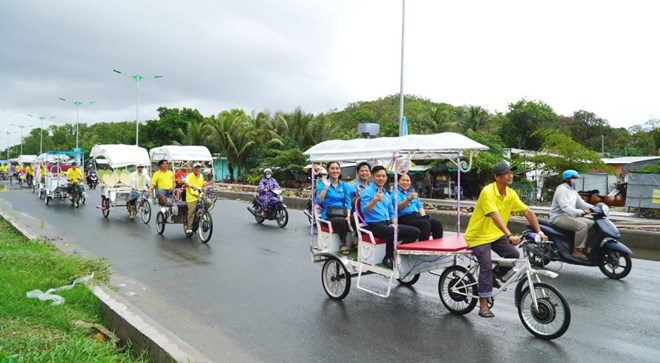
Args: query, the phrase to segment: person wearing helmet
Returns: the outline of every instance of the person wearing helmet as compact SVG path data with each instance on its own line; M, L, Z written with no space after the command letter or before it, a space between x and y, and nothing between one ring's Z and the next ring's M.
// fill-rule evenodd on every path
M563 182L556 188L551 205L550 222L554 225L561 229L574 232L574 246L572 254L575 258L583 260L588 259L584 253L586 243L589 229L594 225L594 221L583 217L591 213L590 209L594 206L583 201L575 189L579 176L578 172L574 170L567 170L562 173L562 178Z
M266 211L268 207L269 202L273 196L272 195L271 191L280 187L277 182L272 176L272 171L269 167L263 170L263 176L259 183L257 191L258 191L258 199L260 203L261 207L261 215L264 216Z

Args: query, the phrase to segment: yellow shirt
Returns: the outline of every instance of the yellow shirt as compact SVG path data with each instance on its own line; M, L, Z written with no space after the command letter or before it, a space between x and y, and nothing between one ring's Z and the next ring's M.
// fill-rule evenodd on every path
M77 184L80 182L80 178L82 177L82 170L79 168L69 168L66 172L67 181Z
M23 168L21 165L17 165L15 169L18 174Z
M31 165L28 165L26 168L26 173L29 175L33 175L34 173L34 171Z
M200 189L204 186L204 176L200 173L198 177L195 176L194 173L189 173L186 177L185 184L188 186L192 186L196 187ZM190 203L191 202L195 202L199 199L197 196L199 192L187 187L186 190L186 202Z
M174 184L174 174L171 170L167 170L164 172L158 169L153 175L151 179L151 185L155 186L156 189L159 190L165 189L166 190L172 189Z
M487 215L493 212L498 212L506 226L512 212L523 212L529 208L519 199L516 192L507 186L506 191L506 195L502 197L499 193L496 183L493 182L482 189L476 204L474 211L469 221L464 237L469 248L493 242L504 236L503 232L496 226L493 220Z

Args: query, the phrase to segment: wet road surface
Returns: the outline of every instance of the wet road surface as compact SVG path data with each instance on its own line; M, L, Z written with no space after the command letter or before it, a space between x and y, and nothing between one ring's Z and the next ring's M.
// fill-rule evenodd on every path
M321 285L320 264L312 264L309 252L309 227L302 212L291 209L289 224L282 230L272 220L257 225L243 202L220 200L213 213L215 230L208 245L201 244L197 238L185 239L182 225L167 225L163 236L156 235L154 211L150 225L128 221L125 207L117 207L106 220L95 206L100 204L100 190L92 190L86 204L75 210L65 201L53 200L48 206L27 190L11 190L0 194L0 206L18 216L38 234L51 240L62 248L108 259L115 274L111 283L132 303L214 361L437 361L545 361L653 362L660 358L660 292L657 281L660 263L634 259L632 273L622 281L609 280L596 268L550 264L561 275L550 282L560 289L569 302L573 316L570 328L564 336L551 342L536 339L523 328L514 305L512 291L499 296L493 309L495 319L480 319L475 311L465 316L453 316L441 305L437 290L438 277L426 273L413 288L396 285L388 300L373 296L353 288L347 298L340 302L327 298ZM385 289L386 279L369 275L369 284L375 288Z

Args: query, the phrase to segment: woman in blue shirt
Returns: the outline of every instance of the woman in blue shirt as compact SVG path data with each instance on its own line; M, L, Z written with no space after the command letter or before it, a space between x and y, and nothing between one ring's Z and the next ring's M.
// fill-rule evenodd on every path
M360 201L362 217L367 224L366 229L370 230L375 237L386 239L386 253L382 263L389 268L393 268L393 263L392 259L394 250L394 231L397 226L397 222L394 210L393 199L390 194L383 188L388 179L386 169L382 166L375 166L372 170L372 183L360 193ZM397 234L402 243L408 243L416 241L420 234L420 229L406 225L399 225Z
M398 194L399 208L398 213L399 219L399 223L415 227L420 230L419 241L428 241L431 231L434 239L443 238L443 228L442 224L439 220L433 219L426 213L418 197L418 193L411 188L411 179L409 174L406 173L399 176Z
M321 218L330 221L333 229L339 235L341 243L340 250L342 254L349 255L349 249L346 240L346 236L349 229L349 223L351 207L350 188L347 183L339 180L341 171L340 164L334 161L327 164L328 175L321 178L322 186L317 188L316 198L316 202L322 209Z

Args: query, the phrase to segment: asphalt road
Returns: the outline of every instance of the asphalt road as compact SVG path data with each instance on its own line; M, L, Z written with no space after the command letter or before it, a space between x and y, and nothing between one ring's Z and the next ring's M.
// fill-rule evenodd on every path
M561 275L550 282L560 289L569 302L573 317L569 331L562 337L550 342L535 338L523 328L513 301L513 291L500 295L493 309L495 319L480 319L475 311L465 316L453 316L442 306L437 293L438 277L426 273L413 288L395 285L389 299L373 296L353 288L347 298L340 302L327 298L321 285L320 275L321 265L312 263L309 252L310 230L302 211L290 210L290 223L282 230L272 221L257 225L243 202L220 200L213 213L215 231L208 245L201 244L197 238L186 239L181 225L167 225L163 237L156 234L153 214L151 223L129 222L125 208L115 209L106 220L95 206L100 203L100 191L92 190L86 204L75 210L66 202L55 200L48 206L27 190L10 190L0 194L0 206L24 220L39 235L51 240L63 249L106 258L115 272L111 283L133 304L214 361L296 361L435 361L653 362L660 358L660 292L657 281L660 270L660 262L634 259L632 273L622 281L607 279L597 268L551 265ZM370 285L383 289L387 280L377 276L368 276Z

